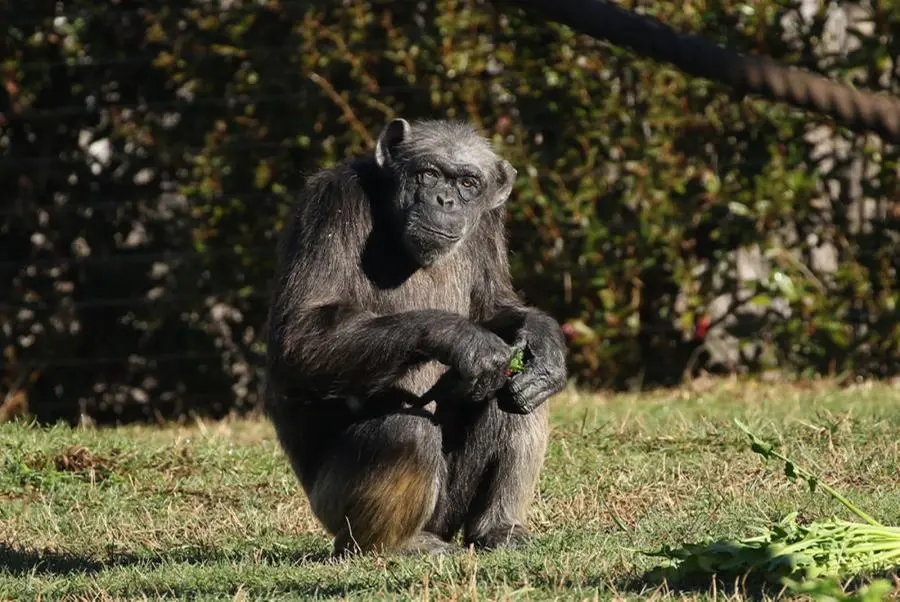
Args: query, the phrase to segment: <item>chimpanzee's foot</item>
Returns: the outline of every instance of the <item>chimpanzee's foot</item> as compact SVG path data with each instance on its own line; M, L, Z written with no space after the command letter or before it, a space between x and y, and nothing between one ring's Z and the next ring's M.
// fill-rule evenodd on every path
M426 531L421 531L415 535L396 552L402 555L418 555L422 554L441 555L452 553L457 547L434 534Z
M513 524L508 526L496 527L483 534L472 537L466 541L466 545L473 545L477 549L481 549L488 550L501 548L512 549L518 547L524 543L530 535L528 529L519 524Z
M432 533L423 531L418 533L406 542L395 548L384 549L376 547L362 551L350 537L337 537L335 541L332 556L337 559L371 551L408 556L428 554L436 555L449 554L457 547Z

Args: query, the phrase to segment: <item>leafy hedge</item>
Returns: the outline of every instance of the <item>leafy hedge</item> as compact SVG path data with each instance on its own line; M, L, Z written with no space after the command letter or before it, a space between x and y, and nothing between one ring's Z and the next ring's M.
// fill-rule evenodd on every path
M557 315L570 335L572 372L581 384L616 387L673 383L696 369L763 370L878 376L898 374L900 353L897 150L869 137L823 129L813 116L761 102L731 98L727 90L514 11L502 13L484 1L440 0L436 2L311 1L135 4L77 0L52 13L52 4L21 2L6 10L10 34L3 39L2 151L2 244L0 304L7 388L29 381L30 409L43 418L168 416L190 410L219 413L258 402L267 289L277 233L304 174L354 153L369 152L373 137L389 117L443 116L474 121L521 173L509 209L511 259L517 284L527 299ZM635 7L674 26L874 88L897 89L900 7L881 3L871 36L848 30L849 48L830 54L829 12L799 19L799 2L640 2ZM802 135L819 127L823 141L814 144Z

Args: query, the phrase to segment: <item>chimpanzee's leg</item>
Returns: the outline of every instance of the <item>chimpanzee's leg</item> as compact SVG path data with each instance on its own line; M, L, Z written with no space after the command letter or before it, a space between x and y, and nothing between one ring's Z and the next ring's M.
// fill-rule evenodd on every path
M357 551L444 551L450 546L434 534L423 532L423 527L434 512L446 470L441 448L441 431L428 414L395 413L354 423L335 440L308 493L313 511L331 533L335 535L334 554Z
M547 445L549 404L543 404L529 414L511 414L499 409L495 400L486 404L465 408L456 420L444 420L444 447L447 459L447 474L434 513L426 528L448 540L462 527L465 543L484 549L516 544L528 534L525 520L543 464Z

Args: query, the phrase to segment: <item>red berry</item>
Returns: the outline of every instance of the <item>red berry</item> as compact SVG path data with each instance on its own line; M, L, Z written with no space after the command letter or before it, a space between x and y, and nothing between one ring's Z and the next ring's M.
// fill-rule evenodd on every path
M705 339L709 326L710 322L709 316L704 316L699 319L695 332L696 339Z

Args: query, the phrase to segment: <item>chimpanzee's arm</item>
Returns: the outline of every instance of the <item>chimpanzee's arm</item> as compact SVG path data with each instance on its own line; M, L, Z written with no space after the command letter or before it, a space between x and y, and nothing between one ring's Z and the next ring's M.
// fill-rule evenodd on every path
M354 182L354 175L326 171L308 181L282 239L274 295L270 308L268 347L269 377L282 392L290 390L325 397L354 395L364 399L389 387L416 364L434 359L455 368L464 378L473 381L496 380L490 374L502 375L513 350L497 335L458 314L439 310L419 310L381 316L365 309L366 300L374 297L373 285L362 272L361 259L373 227L367 198L346 182ZM377 257L383 263L396 262L396 257Z
M287 316L278 332L271 334L269 351L271 372L283 389L304 390L324 396L354 395L364 399L388 388L414 365L429 360L436 360L456 368L468 379L478 380L482 373L509 361L510 349L501 338L459 315L439 310L418 310L385 315L356 310L347 304L334 303L299 309Z
M513 375L505 389L501 391L501 402L508 411L528 413L564 388L567 380L566 345L562 331L556 320L541 310L525 305L514 292L508 268L505 243L498 238L491 254L483 259L482 285L473 291L473 312L477 321L486 328L496 333L508 343L524 350L525 368L523 372Z
M504 303L494 307L492 316L482 324L488 329L496 333L508 343L524 350L525 371L512 375L506 391L501 391L501 402L508 411L528 413L565 387L567 376L565 341L559 324L550 316L536 308Z

